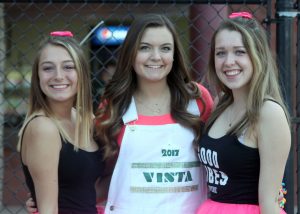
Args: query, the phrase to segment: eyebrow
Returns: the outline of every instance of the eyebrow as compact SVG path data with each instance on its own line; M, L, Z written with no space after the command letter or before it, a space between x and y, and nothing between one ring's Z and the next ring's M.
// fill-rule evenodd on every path
M236 49L241 48L245 48L245 46L235 46L232 48ZM217 47L214 49L225 49L225 47Z
M53 64L53 62L51 61L44 61L40 63L41 65L44 64L50 63L48 64ZM70 63L68 62L74 63L74 61L72 60L66 60L62 62L65 63Z
M152 44L146 42L142 42L139 44L143 44L150 45L151 47ZM161 44L161 46L164 45L173 45L173 43L165 43Z

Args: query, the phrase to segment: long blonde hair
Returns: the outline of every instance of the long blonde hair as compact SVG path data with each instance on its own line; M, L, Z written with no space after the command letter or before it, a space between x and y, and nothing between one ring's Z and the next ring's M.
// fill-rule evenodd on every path
M40 58L42 50L49 45L64 47L67 50L74 62L78 77L77 94L74 103L74 107L76 110L76 122L74 148L76 151L79 147L83 147L92 141L93 114L92 107L92 98L90 78L90 70L83 51L76 40L71 37L52 36L42 41L32 67L32 72L30 93L29 100L29 108L23 124L19 132L19 137L18 148L20 148L23 133L29 121L34 117L41 114L53 120L63 138L71 142L71 138L59 123L52 110L47 103L46 95L42 91L40 87L38 71Z
M233 127L229 131L229 133L239 136L246 127L254 127L258 120L260 110L266 98L270 98L279 103L284 110L289 122L288 112L283 100L278 80L278 69L271 52L267 39L266 32L258 22L252 18L250 19L239 17L231 19L227 19L223 21L213 35L211 42L211 48L208 67L208 79L211 85L216 86L216 91L221 95L219 98L219 102L215 110L212 114L206 125L206 130L208 130L221 113L233 102L233 96L232 91L223 84L219 79L216 73L214 60L215 52L215 40L218 33L223 30L236 31L241 34L243 43L253 65L253 75L249 84L250 88L246 108L246 115Z

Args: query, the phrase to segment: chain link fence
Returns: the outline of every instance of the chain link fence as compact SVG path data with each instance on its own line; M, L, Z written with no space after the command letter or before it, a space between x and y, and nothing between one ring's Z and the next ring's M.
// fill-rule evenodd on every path
M8 1L0 4L0 132L0 213L26 213L24 207L28 191L25 184L20 162L19 154L16 149L18 131L21 125L27 109L28 97L30 83L31 67L40 40L52 31L59 30L71 30L79 41L83 39L93 27L101 21L105 22L84 42L83 47L90 62L94 97L94 107L98 105L97 98L101 93L107 76L113 72L114 64L117 59L118 51L124 36L133 19L140 17L147 13L161 13L167 15L175 24L185 48L190 67L195 80L199 81L204 75L208 58L209 44L212 33L222 19L232 11L250 11L265 26L269 33L270 43L275 52L275 28L267 19L274 16L274 7L275 1L256 1L252 0L234 1L221 0L215 1L133 1L115 1L73 1L31 1L23 3L19 1Z

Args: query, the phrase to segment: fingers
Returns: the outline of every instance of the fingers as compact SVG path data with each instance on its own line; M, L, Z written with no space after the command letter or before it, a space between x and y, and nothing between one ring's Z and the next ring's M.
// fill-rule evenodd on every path
M37 212L37 208L35 208L35 203L32 198L29 198L26 202L26 208L27 212L31 214Z

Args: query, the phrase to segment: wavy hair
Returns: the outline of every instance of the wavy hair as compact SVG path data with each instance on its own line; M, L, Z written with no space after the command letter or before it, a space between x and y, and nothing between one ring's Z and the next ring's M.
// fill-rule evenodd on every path
M157 14L148 14L134 20L128 32L120 51L115 73L104 91L103 97L102 106L97 113L96 132L97 138L100 138L104 145L106 158L118 150L118 145L116 139L123 124L122 117L130 105L131 99L137 87L137 78L133 66L142 37L146 29L165 27L169 30L173 37L174 41L174 59L171 71L167 77L167 83L170 88L171 94L171 115L177 122L186 127L191 128L194 132L196 137L195 142L200 138L200 118L187 112L187 107L190 99L201 98L200 91L195 83L191 82L191 77L187 67L183 48L174 26L166 16Z

